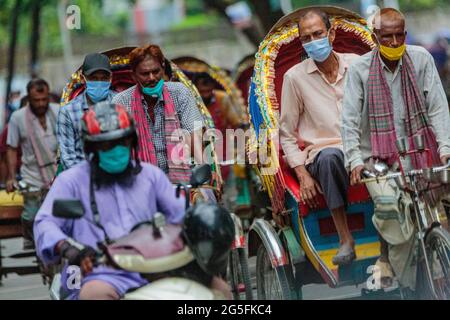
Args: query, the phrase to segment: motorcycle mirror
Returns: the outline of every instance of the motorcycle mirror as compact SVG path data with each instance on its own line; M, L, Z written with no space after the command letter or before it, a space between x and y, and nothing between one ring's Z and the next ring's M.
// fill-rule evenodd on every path
M182 190L186 191L185 192L185 209L188 209L190 204L190 189L186 184L180 183L179 183L176 188L176 197L180 199L181 191Z
M207 164L203 164L196 167L192 169L192 174L190 178L190 185L195 188L209 181L212 177L211 167Z
M84 217L85 211L83 205L80 200L72 199L55 199L53 205L53 209L52 211L54 216L59 218L74 219L78 219Z

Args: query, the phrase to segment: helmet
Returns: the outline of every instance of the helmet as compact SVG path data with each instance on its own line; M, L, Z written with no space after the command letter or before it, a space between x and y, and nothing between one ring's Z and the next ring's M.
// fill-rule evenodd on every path
M114 140L134 135L136 135L136 131L133 118L122 105L111 103L106 101L102 101L89 108L83 115L82 122L82 135L84 141L95 142L101 142Z
M234 223L228 211L216 204L208 203L200 203L195 206L188 209L183 224L183 235L195 258L200 267L207 273L211 275L217 275L223 272L226 268L229 254L235 234Z

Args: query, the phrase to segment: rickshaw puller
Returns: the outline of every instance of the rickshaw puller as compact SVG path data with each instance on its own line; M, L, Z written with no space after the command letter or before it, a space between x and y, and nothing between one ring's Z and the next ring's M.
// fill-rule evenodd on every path
M406 45L406 36L405 19L402 13L392 8L384 8L374 16L373 23L374 31L372 37L377 46L374 50L358 58L349 69L345 90L342 124L342 133L347 168L351 171L351 183L356 184L361 182L361 171L374 159L385 162L395 170L397 152L396 143L397 138L407 137L410 150L415 148L413 136L419 134L424 137L424 146L432 151L433 165L445 164L450 158L450 138L448 129L450 122L447 99L432 56L422 47ZM414 258L415 242L414 231L409 210L411 202L409 196L399 189L394 181L387 183L370 183L366 185L375 205L373 220L375 226L386 242L377 264L381 269L382 277L393 278L391 265L400 283L405 287L415 288L417 266ZM405 170L424 166L423 160L413 158L403 162ZM388 246L388 258L385 254Z
M202 148L193 148L194 135L201 136L203 125L203 118L196 104L195 98L184 84L176 82L164 82L165 59L160 48L155 45L148 45L144 47L135 48L130 54L130 63L137 85L131 87L115 96L112 101L125 106L135 119L139 138L139 147L138 156L141 161L151 163L164 171L172 183L189 182L190 168L186 158L174 159L172 150L181 146L180 142L188 144L192 151ZM202 156L197 153L193 156L200 164ZM182 136L181 131L187 134Z
M29 189L23 192L24 202L24 208L21 216L24 239L24 249L30 249L34 247L33 240L33 222L54 177L56 170L57 145L56 130L56 120L59 108L58 104L50 103L49 86L45 80L36 78L30 81L27 86L27 91L30 104L14 112L10 119L7 138L7 148L8 177L6 188L8 192L13 192L17 185L16 176L16 168L18 148L22 149L22 162L20 169L22 180Z

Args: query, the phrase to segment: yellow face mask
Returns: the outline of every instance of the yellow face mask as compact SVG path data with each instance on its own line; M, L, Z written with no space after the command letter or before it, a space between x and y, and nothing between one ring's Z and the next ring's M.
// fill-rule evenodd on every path
M397 61L401 59L404 54L406 50L406 44L403 44L403 45L397 48L391 48L386 46L380 45L380 52L382 56L391 61Z

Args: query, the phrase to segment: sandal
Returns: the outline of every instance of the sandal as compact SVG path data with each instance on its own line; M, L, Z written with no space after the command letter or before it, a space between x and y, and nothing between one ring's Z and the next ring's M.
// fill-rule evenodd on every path
M354 248L348 245L342 245L339 249L337 253L332 259L332 263L339 266L346 265L350 264L352 261L356 259L356 254Z

